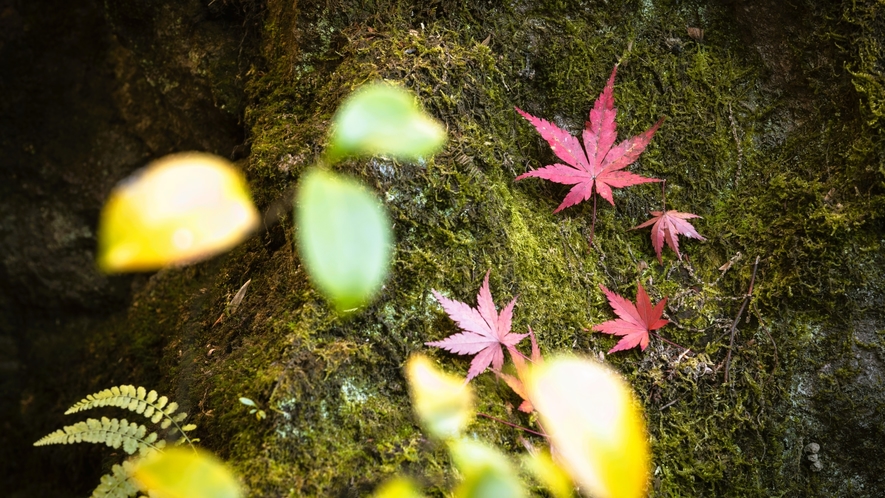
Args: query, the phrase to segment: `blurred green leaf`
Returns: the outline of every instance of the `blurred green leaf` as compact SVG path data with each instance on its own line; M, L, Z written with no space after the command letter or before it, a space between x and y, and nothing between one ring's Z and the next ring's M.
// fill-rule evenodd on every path
M444 144L446 137L444 126L420 109L411 93L386 83L372 83L359 89L346 99L335 114L329 147L326 152L328 162L333 163L348 155L385 155L408 160L412 160L433 154Z
M146 488L153 492L152 496L160 498L240 498L242 495L237 481L225 464L209 453L181 448L174 448L155 454L138 462L135 471L135 478Z
M515 469L511 464L507 457L495 448L478 442L462 438L451 442L449 447L452 458L459 470L464 475L464 479L455 492L455 498L517 498L525 496L525 491Z
M383 207L375 195L355 181L327 171L312 168L303 175L296 197L297 238L300 255L314 283L333 303L340 311L351 309L366 303L381 286L387 274L392 248L390 222Z
M239 400L242 404L249 406L256 406L254 402L251 399L243 397L240 397Z
M207 258L229 249L247 237L258 224L259 215L251 200L244 177L231 163L219 157L203 153L181 153L167 156L155 161L122 181L113 189L101 212L98 230L98 266L106 272L144 271L157 270L169 264L188 263Z

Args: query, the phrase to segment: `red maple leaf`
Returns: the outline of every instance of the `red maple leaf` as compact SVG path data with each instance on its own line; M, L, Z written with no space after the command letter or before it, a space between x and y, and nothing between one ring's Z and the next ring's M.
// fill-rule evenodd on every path
M669 321L661 318L667 297L652 307L650 299L642 285L638 282L636 304L614 293L601 284L600 288L605 294L610 304L619 318L594 326L592 330L624 337L607 353L629 349L639 345L643 351L649 343L649 332L667 325Z
M618 66L616 64L607 83L591 111L583 135L584 150L579 144L577 138L549 122L531 115L518 108L514 108L536 128L539 133L550 145L553 152L567 164L556 163L518 176L516 181L530 177L536 177L567 185L574 185L554 213L587 200L596 193L613 205L612 188L621 188L642 183L659 182L659 179L648 178L622 170L637 160L662 122L663 118L642 134L626 139L613 148L616 137L616 110L614 106L613 85ZM593 220L595 225L595 196Z
M679 250L678 235L682 235L703 241L706 239L698 233L694 227L686 220L694 218L700 218L700 216L690 213L684 213L673 210L664 212L652 211L653 218L631 229L636 229L643 228L653 225L651 235L652 241L658 260L662 265L662 250L665 241L676 253L681 260L681 254Z
M517 376L514 376L497 371L495 373L517 394L524 400L518 408L518 409L526 413L531 413L534 408L524 384L528 372L528 368L524 356L513 348L508 348L512 359L516 368ZM532 349L531 357L530 361L536 366L540 365L543 361L539 348L531 327L529 327L529 333L531 341Z
M455 334L441 341L429 342L424 344L441 348L456 354L465 355L476 355L472 361L467 377L467 381L480 374L490 365L496 370L502 369L504 359L502 346L511 349L528 334L514 334L510 332L512 321L512 311L516 301L515 297L498 315L489 288L489 273L488 271L477 297L478 307L473 308L464 303L448 299L434 290L432 292L450 318L456 322L463 332Z

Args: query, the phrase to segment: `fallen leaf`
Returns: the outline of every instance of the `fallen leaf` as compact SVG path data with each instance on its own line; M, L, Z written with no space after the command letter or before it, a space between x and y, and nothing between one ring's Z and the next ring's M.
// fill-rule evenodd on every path
M483 372L490 364L496 371L502 368L504 359L502 346L512 348L528 334L514 334L510 332L512 320L512 311L516 301L515 297L498 315L489 288L489 272L487 272L478 296L478 308L473 308L464 303L448 299L434 290L432 292L450 318L454 320L463 331L440 341L424 343L427 345L441 348L456 354L465 355L476 355L472 361L466 380L468 381Z
M661 318L667 297L652 307L650 299L642 285L638 282L636 304L614 293L601 284L600 288L605 294L610 304L619 318L594 326L593 330L604 333L623 337L608 353L629 349L639 345L642 351L647 347L649 340L649 332L667 325L669 321Z
M631 229L638 229L647 227L652 225L651 238L658 260L662 265L662 250L665 242L671 247L681 260L682 256L679 250L678 235L682 235L703 241L705 240L687 220L694 218L700 218L700 216L690 213L684 213L673 210L664 212L656 211L651 212L653 218Z
M645 177L623 170L638 159L662 122L663 118L642 134L627 139L613 147L616 137L616 110L614 106L613 85L618 66L616 65L602 93L595 103L583 133L584 150L576 138L566 131L549 122L531 115L516 107L517 112L530 122L550 145L553 152L567 164L556 163L518 176L516 181L530 177L538 177L562 184L574 185L554 213L589 199L596 193L613 205L612 188L622 188L638 184L662 181L658 179Z

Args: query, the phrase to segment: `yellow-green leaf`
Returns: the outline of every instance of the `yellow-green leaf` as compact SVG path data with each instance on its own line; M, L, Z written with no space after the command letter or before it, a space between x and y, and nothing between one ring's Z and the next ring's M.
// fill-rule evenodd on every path
M525 496L525 491L516 471L505 455L495 448L472 440L461 438L450 443L449 447L452 458L464 478L454 493L456 498L517 498Z
M523 456L523 462L525 466L551 493L556 498L572 498L574 495L574 485L571 479L564 469L554 461L549 453L545 451L538 451Z
M209 453L181 448L173 448L163 452L159 452L138 462L135 471L135 478L146 488L151 490L162 498L238 498L242 496L239 484L225 464Z
M296 214L299 252L313 282L339 310L348 310L366 303L379 289L387 274L392 247L390 222L383 207L375 195L354 180L326 171L314 169L304 174L296 196Z
M403 478L396 478L385 483L376 490L373 496L375 498L423 498L423 495L416 488L414 484L410 480Z
M406 367L406 375L409 383L414 409L420 421L430 434L439 438L456 437L473 417L473 395L470 387L463 379L444 373L437 369L429 359L422 355L414 355L408 361Z
M179 264L201 260L227 250L242 241L257 225L259 216L252 202L243 176L231 163L219 157L202 153L181 153L164 157L150 164L121 182L113 189L101 213L98 231L98 265L105 272L145 271L158 269L169 264Z
M442 146L446 138L444 126L420 109L413 95L407 91L386 83L372 83L359 89L346 99L335 114L327 157L331 163L349 155L384 155L405 159L415 159L431 155Z
M637 498L645 496L649 479L650 453L645 423L641 409L630 388L619 375L596 361L573 358L558 358L530 370L526 384L527 389L558 458L583 491L594 497L603 498Z

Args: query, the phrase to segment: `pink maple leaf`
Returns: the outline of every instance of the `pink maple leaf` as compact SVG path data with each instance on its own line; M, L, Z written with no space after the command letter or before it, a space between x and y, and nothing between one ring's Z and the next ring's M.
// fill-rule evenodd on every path
M567 164L557 163L519 175L516 181L533 176L561 184L574 185L554 213L589 199L595 192L614 206L612 188L619 188L662 180L645 177L623 170L638 159L662 122L662 118L645 132L625 140L613 147L616 139L616 110L614 106L613 85L618 66L616 64L607 83L591 111L582 136L584 146L583 150L575 137L551 123L526 113L517 107L516 111L529 121L549 144L556 156ZM595 228L595 195L593 218Z
M476 355L471 362L466 381L470 380L484 371L491 365L494 370L501 370L504 359L502 346L511 349L528 334L515 334L510 332L512 321L512 312L516 301L515 297L498 315L489 288L489 272L487 272L477 298L478 305L475 309L461 302L448 299L432 289L433 294L451 319L456 322L462 331L443 340L424 343L429 346L438 347L459 355Z
M662 250L665 242L674 250L679 258L682 258L679 248L678 239L679 234L702 241L707 240L698 233L694 227L686 220L694 218L700 218L700 216L690 213L684 213L670 210L665 212L651 211L653 218L631 229L636 229L643 228L653 225L651 235L652 241L658 260L662 265Z
M636 304L614 293L601 284L600 288L605 294L610 304L619 318L594 326L593 330L604 333L624 337L607 353L611 353L632 348L638 345L643 351L647 347L649 340L649 332L663 327L670 322L661 318L667 297L652 307L650 299L642 285L638 282Z

